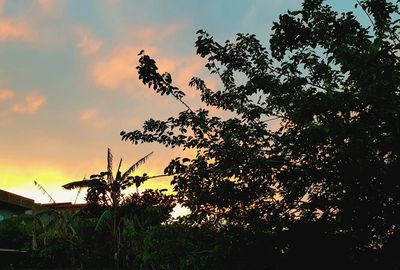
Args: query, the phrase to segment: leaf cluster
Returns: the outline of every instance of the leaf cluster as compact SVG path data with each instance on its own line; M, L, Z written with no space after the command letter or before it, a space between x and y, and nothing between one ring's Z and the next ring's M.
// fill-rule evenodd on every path
M173 183L179 202L192 210L187 222L219 229L232 225L264 232L281 233L291 229L298 220L308 223L323 220L335 225L324 233L332 235L357 235L353 248L357 250L379 249L400 230L399 216L400 202L397 198L400 186L396 180L400 166L400 146L398 140L400 136L400 67L398 30L400 26L398 18L399 12L397 4L384 0L356 1L370 20L370 25L362 25L353 12L338 13L323 1L304 0L301 10L291 11L279 16L279 20L273 24L268 50L253 34L238 34L235 40L220 43L203 30L198 31L196 46L198 55L207 60L206 68L222 82L222 89L210 89L201 78L194 77L189 85L199 92L204 105L231 112L232 117L225 119L213 116L205 109L192 110L185 102L186 109L177 116L162 120L151 119L145 122L142 130L121 133L122 139L136 143L157 142L168 147L180 147L196 149L196 157L189 159L175 158L164 171L174 176ZM141 81L156 90L171 81L169 73L167 81L157 71L155 60L146 55L141 55L138 70ZM175 98L182 102L183 95Z

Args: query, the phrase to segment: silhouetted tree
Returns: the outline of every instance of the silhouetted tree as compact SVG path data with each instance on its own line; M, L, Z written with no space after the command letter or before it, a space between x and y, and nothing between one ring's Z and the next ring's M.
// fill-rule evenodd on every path
M136 190L145 181L148 179L147 173L142 176L132 176L130 175L154 153L152 152L143 157L132 165L123 174L121 171L122 159L120 160L117 171L116 176L113 176L113 156L110 149L108 149L107 156L107 171L103 172L99 174L91 175L89 179L85 179L68 183L62 186L66 189L88 188L86 199L87 203L91 205L118 207L123 199L122 191L132 186L136 186Z
M138 217L144 214L139 212L132 213L139 202L146 204L146 210L164 211L162 218L158 214L156 224L158 225L167 220L174 206L174 200L173 196L163 195L163 190L147 191L142 195L136 194L136 197L132 195L128 197L121 192L131 186L136 186L136 192L138 193L139 186L149 178L146 173L141 176L131 176L132 173L152 155L152 152L136 162L123 173L121 171L122 159L120 160L115 178L113 175L113 156L110 149L108 149L107 156L107 171L94 175L87 179L75 181L62 186L67 189L72 189L88 187L86 198L89 211L100 214L95 227L95 232L108 233L111 244L111 249L109 253L114 261L114 268L118 270L124 259L122 255L131 251L124 250L124 246L133 246L123 240L123 233L127 230L126 224L134 224L128 220L127 214L131 212L130 216L139 225L143 220ZM155 218L155 215L148 215L145 219Z
M339 14L321 0L305 0L300 10L281 15L272 28L269 51L252 34L238 34L236 40L220 44L203 30L198 31L197 53L208 61L206 67L220 78L223 89L209 89L201 78L194 77L189 84L200 92L202 102L207 105L232 112L235 116L228 119L212 116L204 109L194 110L183 100L185 93L174 86L170 73L160 74L153 59L141 52L138 69L139 79L158 93L173 96L187 108L177 116L162 120L151 119L145 122L142 131L121 132L122 139L136 143L157 142L169 147L179 146L198 149L196 157L191 159L173 159L165 171L174 177L172 182L180 203L192 210L188 220L193 224L207 225L221 230L230 226L248 229L254 233L278 234L283 236L277 247L296 264L299 257L291 251L319 250L319 257L312 252L307 255L311 260L324 260L331 256L342 262L350 261L355 264L373 265L377 256L368 256L382 249L392 237L400 233L400 185L397 178L400 174L400 40L397 34L399 26L399 10L396 3L384 0L358 0L356 6L363 9L370 25L362 25L352 12Z

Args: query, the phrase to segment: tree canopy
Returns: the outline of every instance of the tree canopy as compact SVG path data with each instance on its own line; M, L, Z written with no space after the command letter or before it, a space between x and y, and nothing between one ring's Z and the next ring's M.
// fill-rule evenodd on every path
M200 92L202 102L206 105L232 112L235 116L227 119L213 116L205 109L192 109L184 99L185 93L173 84L173 75L159 72L155 60L141 51L138 70L140 80L158 93L172 96L185 106L185 110L166 120L147 120L142 129L121 133L122 139L138 143L156 142L169 147L197 148L197 155L193 159L175 158L164 171L174 177L172 183L180 203L192 211L187 220L190 224L208 226L221 230L228 227L245 228L255 233L278 234L310 231L317 224L321 224L323 239L341 239L342 248L356 252L389 250L400 229L400 184L397 178L400 172L400 91L399 87L400 73L399 10L397 4L386 0L370 0L356 1L356 7L363 10L370 23L362 24L352 12L338 13L321 0L304 0L301 10L286 12L273 25L268 49L252 34L238 34L235 40L220 43L203 30L198 31L196 46L198 55L207 60L206 68L221 80L223 87L219 89L210 89L201 78L195 77L188 84ZM293 239L279 247L284 251Z

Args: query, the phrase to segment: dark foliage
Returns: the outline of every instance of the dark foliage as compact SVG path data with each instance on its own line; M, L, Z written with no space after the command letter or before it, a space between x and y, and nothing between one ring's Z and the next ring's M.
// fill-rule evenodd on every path
M146 175L133 177L129 174L147 158L140 159L123 175L118 168L115 180L112 174L112 156L109 150L107 171L88 179L67 184L66 188L88 187L89 208L77 214L47 213L24 220L0 222L0 240L31 251L28 265L35 267L58 267L82 269L231 269L399 269L398 251L400 247L400 186L398 179L400 172L400 40L397 33L400 26L398 4L384 0L358 0L356 6L364 11L371 25L362 25L352 12L339 14L321 0L305 0L301 10L284 13L273 26L269 50L252 34L238 34L236 40L219 43L201 29L196 42L197 53L208 61L205 67L222 81L223 89L209 89L201 78L194 77L188 84L200 92L203 104L230 112L231 118L213 116L205 109L192 109L184 100L185 93L174 85L171 73L159 74L155 60L141 52L138 69L139 79L159 94L173 97L185 106L185 111L166 120L147 120L141 130L121 133L122 139L136 143L157 142L168 147L192 148L198 150L195 158L175 158L164 171L174 177L172 183L176 195L167 195L158 189L124 196L120 190L133 185L137 186L151 178ZM170 215L177 202L191 209L190 215L173 221ZM14 230L23 232L15 238L4 235L3 231L15 234Z
M156 142L169 147L197 148L197 156L191 160L178 158L172 161L165 171L174 176L173 185L180 203L189 208L192 212L186 221L190 224L222 231L228 228L243 228L255 234L272 235L280 240L263 246L268 250L271 245L282 253L282 266L289 267L304 259L304 267L318 266L320 262L336 261L329 266L375 267L381 264L384 256L386 264L394 263L393 251L400 228L400 185L397 178L400 172L400 143L399 38L396 32L400 26L398 5L384 0L356 1L370 20L371 25L361 25L352 12L339 14L322 1L305 0L301 10L281 15L273 27L269 51L252 34L238 34L236 40L219 44L206 31L199 30L196 45L198 54L208 60L206 67L219 77L224 87L217 90L209 89L201 78L193 78L189 85L199 90L204 104L231 112L236 116L228 119L210 116L208 111L203 109L193 110L182 99L184 94L174 87L170 74L159 74L154 60L142 53L138 66L139 78L147 85L162 94L171 95L184 104L188 109L164 121L151 119L145 122L142 131L121 132L122 139L135 143Z

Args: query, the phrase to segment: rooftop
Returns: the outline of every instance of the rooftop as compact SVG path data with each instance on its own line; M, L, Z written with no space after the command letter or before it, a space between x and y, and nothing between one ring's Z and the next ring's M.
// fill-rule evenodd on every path
M12 193L5 191L0 189L0 203L13 205L14 206L25 209L31 209L34 207L35 203L33 199L28 198Z
M9 205L6 207L13 207L13 208L29 210L35 208L35 209L40 208L50 208L56 210L78 210L84 207L87 204L74 204L70 202L52 203L48 203L40 204L42 203L37 203L32 199L28 198L9 192L0 189L0 205Z

